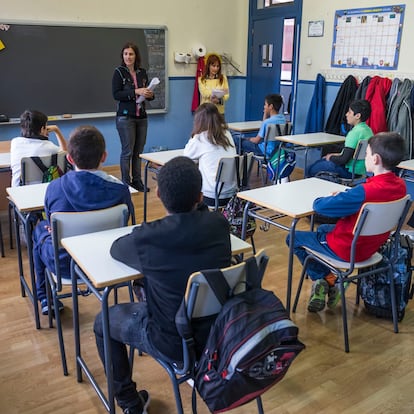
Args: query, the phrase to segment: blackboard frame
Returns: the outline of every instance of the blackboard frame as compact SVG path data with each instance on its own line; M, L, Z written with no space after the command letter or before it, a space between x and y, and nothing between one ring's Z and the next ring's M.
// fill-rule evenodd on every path
M164 113L168 111L167 42L167 26L154 26L59 22L45 22L11 21L0 21L0 40L4 46L0 51L0 112L12 119L17 117L27 108L38 109L52 118L61 118L63 114L78 118L84 118L111 116L115 114L117 102L112 98L111 83L114 70L121 62L120 53L123 45L128 41L132 41L138 45L142 59L142 66L147 70L149 78L158 77L161 82L155 90L155 100L147 103L148 113Z

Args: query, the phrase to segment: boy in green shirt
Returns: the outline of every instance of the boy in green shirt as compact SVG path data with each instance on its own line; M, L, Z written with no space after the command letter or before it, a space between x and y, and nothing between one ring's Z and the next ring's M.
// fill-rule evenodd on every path
M373 134L372 130L365 122L369 117L371 113L371 106L369 102L365 100L355 100L350 103L348 112L346 114L347 123L352 126L345 139L344 147L340 153L329 153L309 167L308 176L311 177L322 171L326 171L334 173L343 178L352 178L352 160L354 152L360 140L365 140L370 138ZM357 175L365 175L365 168L364 159L356 161L354 173Z

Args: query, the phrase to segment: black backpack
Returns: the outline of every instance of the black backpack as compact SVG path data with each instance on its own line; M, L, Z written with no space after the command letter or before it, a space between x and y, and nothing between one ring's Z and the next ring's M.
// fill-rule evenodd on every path
M298 340L298 328L289 318L281 302L272 292L260 288L257 283L250 284L244 292L234 295L220 270L201 271L223 307L210 329L206 344L193 373L194 385L199 394L213 413L225 412L255 399L283 378L296 356L304 349L305 345ZM248 281L252 279L249 273L257 271L256 263L254 258L248 259ZM193 398L193 412L195 412L195 398ZM178 330L182 333L182 329L177 325ZM257 282L261 279L256 277Z
M411 287L412 271L411 261L413 252L413 244L410 238L406 235L400 233L399 242L398 257L394 272L394 280L396 296L398 316L400 322L404 317L408 300L413 297L413 288ZM387 274L376 274L361 279L360 284L360 294L364 302L365 307L368 312L378 317L392 319L390 284L388 280ZM385 245L381 248L381 253L387 257L389 257L393 240L392 235ZM382 262L377 266L383 266Z

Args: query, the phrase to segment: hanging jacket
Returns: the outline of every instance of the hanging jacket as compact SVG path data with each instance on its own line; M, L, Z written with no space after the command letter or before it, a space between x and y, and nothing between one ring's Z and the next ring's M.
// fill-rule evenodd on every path
M325 131L332 134L341 135L345 135L348 131L346 119L345 115L349 108L349 105L352 100L354 100L356 92L358 87L358 83L355 77L350 74L344 81L339 90L336 98L332 107L325 127Z
M325 93L326 85L325 78L320 74L318 74L316 79L314 91L313 96L310 103L307 116L305 129L305 133L310 133L319 132L323 131L324 120L325 102Z
M358 100L365 99L367 89L369 84L371 80L371 78L370 76L366 76L360 84L357 90L354 98Z
M198 60L196 72L195 82L193 92L193 96L192 100L191 111L194 112L198 107L200 103L199 89L198 84L199 79L202 75L203 71L204 71L205 63L204 57L199 57Z
M381 132L389 131L386 120L386 114L387 110L386 101L391 87L392 81L388 78L383 78L379 76L374 76L369 83L366 94L365 99L369 101L371 105L371 114L367 122L367 123L371 128L374 134Z
M388 109L387 118L388 129L391 131L399 132L404 139L406 144L406 148L405 159L411 159L413 155L413 145L412 141L413 137L413 124L411 106L410 100L413 87L413 81L409 79L405 79L399 83L396 94L395 92L390 100L390 104Z

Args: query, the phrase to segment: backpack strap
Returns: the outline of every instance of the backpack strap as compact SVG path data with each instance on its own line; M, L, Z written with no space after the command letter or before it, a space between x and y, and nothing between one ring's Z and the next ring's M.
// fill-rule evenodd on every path
M212 269L206 270L201 271L214 293L221 305L224 305L228 298L231 289L221 270L217 269Z
M31 158L36 165L42 172L43 173L45 173L48 169L41 160L40 157L36 156L32 156Z
M58 164L58 155L59 154L55 153L53 155L52 153L51 160L51 166L56 166L57 168Z

